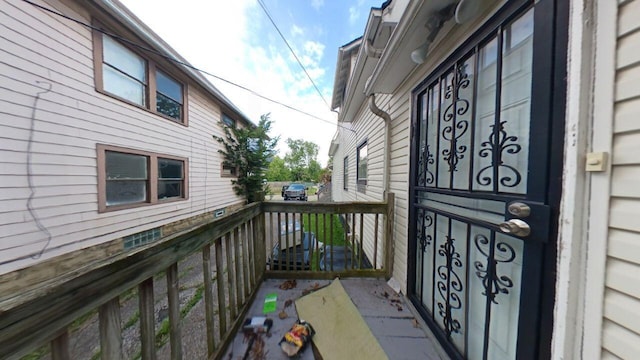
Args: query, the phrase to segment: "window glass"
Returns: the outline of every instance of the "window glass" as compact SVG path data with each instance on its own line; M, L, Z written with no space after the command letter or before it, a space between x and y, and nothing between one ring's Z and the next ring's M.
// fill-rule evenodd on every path
M179 160L158 158L158 198L163 199L175 197L183 197L183 182L184 180L183 173L184 162Z
M143 83L146 83L146 61L134 53L108 36L103 36L103 61L114 68L127 75Z
M224 114L222 116L222 122L226 125L230 127L235 127L236 125L236 121L228 116Z
M236 176L237 171L236 168L231 166L223 165L222 170L222 175L232 176Z
M177 82L160 71L156 72L157 91L162 94L180 104L182 104L183 99L182 94L182 88L181 84Z
M530 37L533 33L533 10L530 10L511 24L506 31L506 45L508 49L514 48L515 47Z
M110 206L137 203L147 201L148 158L144 156L107 151L106 156L106 205Z
M348 188L348 157L345 157L343 163L343 189L347 190Z
M366 180L367 178L367 144L365 143L358 148L358 166L357 170L358 172L357 176L358 180Z
M103 71L103 76L104 90L108 92L142 106L145 106L145 86L137 81L108 66L104 66Z
M156 99L156 110L161 113L175 119L181 119L182 97L182 89L181 85L161 72L157 70L156 83L157 90Z

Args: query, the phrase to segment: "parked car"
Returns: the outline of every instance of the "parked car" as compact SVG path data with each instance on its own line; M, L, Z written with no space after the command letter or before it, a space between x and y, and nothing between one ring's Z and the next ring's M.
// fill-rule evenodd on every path
M315 234L312 232L305 232L303 235L302 241L297 245L282 249L279 242L273 247L271 255L268 261L271 270L286 270L287 268L290 270L310 270L311 253L316 251L316 244L317 240ZM322 248L318 242L318 252L322 252ZM282 243L285 244L285 239L282 239Z
M283 197L285 201L292 199L296 200L307 201L307 194L306 190L308 189L305 185L301 184L290 184L284 191Z

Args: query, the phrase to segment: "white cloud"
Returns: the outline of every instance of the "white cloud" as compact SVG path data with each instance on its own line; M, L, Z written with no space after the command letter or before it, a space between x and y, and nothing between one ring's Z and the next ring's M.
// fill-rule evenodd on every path
M316 10L320 10L321 7L324 6L324 0L312 0L312 4L311 2L312 7Z
M293 37L300 36L304 35L304 30L300 27L294 24L291 29L291 33Z
M263 113L271 113L273 136L282 136L278 149L282 157L288 149L285 142L286 138L301 139L315 142L320 148L318 159L326 165L328 148L336 129L336 115L328 109L279 37L269 28L270 24L248 20L263 17L254 0L238 0L225 3L224 13L219 15L221 8L209 2L197 0L182 0L181 6L173 6L173 2L159 2L152 0L122 0L126 5L169 44L195 66L233 82L240 84L268 97L332 122L324 122L264 100L236 87L211 77L211 82L255 123ZM327 73L320 65L325 49L323 44L304 37L312 32L295 25L291 29L296 41L289 40L311 77L317 82ZM213 22L210 15L215 13L219 14ZM322 89L328 95L332 89Z

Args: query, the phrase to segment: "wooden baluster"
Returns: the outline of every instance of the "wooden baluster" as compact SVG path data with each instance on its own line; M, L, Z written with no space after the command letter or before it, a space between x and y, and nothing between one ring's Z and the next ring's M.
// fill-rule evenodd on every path
M170 332L171 360L182 360L182 355L181 325L180 316L179 287L178 270L178 266L176 262L166 270L168 305L169 314Z
M393 244L393 232L394 216L395 194L390 192L387 196L385 230L384 250L385 258L385 264L384 264L387 275L387 277L391 277L393 270L394 253Z
M237 311L236 300L235 268L234 270L233 260L231 238L231 234L230 232L225 235L225 250L226 258L227 280L229 292L228 296L230 311L230 324L232 324L236 317Z
M242 280L242 269L241 264L243 260L242 254L240 250L240 236L239 227L234 229L234 235L232 240L234 247L234 257L235 271L236 293L236 303L239 310L244 303L243 291Z
M364 217L364 213L360 213L360 227L359 232L358 253L358 269L362 269L362 265L363 247L363 231Z
M67 360L71 359L69 351L69 336L68 329L65 328L64 331L51 341L51 356L52 360Z
M249 257L249 253L248 249L250 244L248 228L248 222L243 223L242 242L243 272L244 296L246 300L249 296L251 291L249 281L249 267L251 263L251 259Z
M211 272L211 245L207 243L202 250L203 262L204 288L205 311L206 321L206 327L207 335L206 333L208 355L211 356L215 350L214 310L213 299L213 282Z
M351 232L351 236L350 243L351 243L350 248L351 256L350 265L350 269L354 269L355 250L355 246L356 222L356 214L352 212L351 216L352 220Z
M101 358L105 360L116 359L114 360L122 359L122 344L121 321L119 297L116 297L99 307L99 326L100 338Z
M222 254L222 238L218 238L215 242L216 271L217 288L218 300L218 306L220 326L220 338L223 339L227 329L226 316L226 303L224 285L223 259Z
M377 213L375 214L374 235L374 250L373 265L373 269L377 269L378 248L378 244L379 218L379 214Z
M256 275L255 252L255 223L253 219L249 222L249 228L248 235L249 243L247 248L249 255L250 268L249 269L249 277L250 287L253 289L256 285L256 280L255 273Z
M154 308L153 277L151 277L142 282L139 286L140 335L141 339L141 352L143 360L152 360L156 359L155 342L155 329Z

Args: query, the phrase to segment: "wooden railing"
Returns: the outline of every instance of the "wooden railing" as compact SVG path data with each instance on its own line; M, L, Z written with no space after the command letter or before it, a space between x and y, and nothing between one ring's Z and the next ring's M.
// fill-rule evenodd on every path
M184 264L194 257L202 264L201 284L187 302L204 307L206 352L209 358L221 358L238 330L264 277L281 277L330 278L336 276L388 276L392 267L391 226L393 217L393 195L388 203L292 203L276 202L254 203L224 217L171 236L158 243L144 247L89 270L74 278L51 282L27 294L19 294L0 304L0 359L19 359L25 355L35 360L48 352L53 360L77 358L75 346L70 345L83 322L93 319L98 324L93 331L100 347L92 346L92 358L112 359L133 358L154 359L160 346L171 359L182 359L187 350L182 347L187 309L181 305L181 279L183 272L191 271ZM286 266L272 271L274 246L277 242L285 252L301 240L294 237L305 232L312 232L319 239L309 251L309 269L301 271ZM129 322L139 325L139 342L133 349L123 342L124 330ZM319 229L322 223L328 230L334 221L341 221L347 230L342 241L325 234ZM341 269L333 268L338 257L331 253L338 245L351 253ZM287 219L300 222L300 232L280 232L281 223L287 224ZM166 302L166 317L157 329L158 302ZM124 307L137 299L137 309L122 316Z
M272 265L276 256L286 260L277 262L277 266L269 266L265 276L272 278L322 278L329 279L339 276L356 276L369 277L384 276L389 277L391 273L393 257L392 234L394 194L389 194L387 202L352 202L344 203L264 202L263 208L268 226L271 230L266 233L266 247L273 250L267 254L267 264ZM305 243L302 239L309 236L316 240Z

